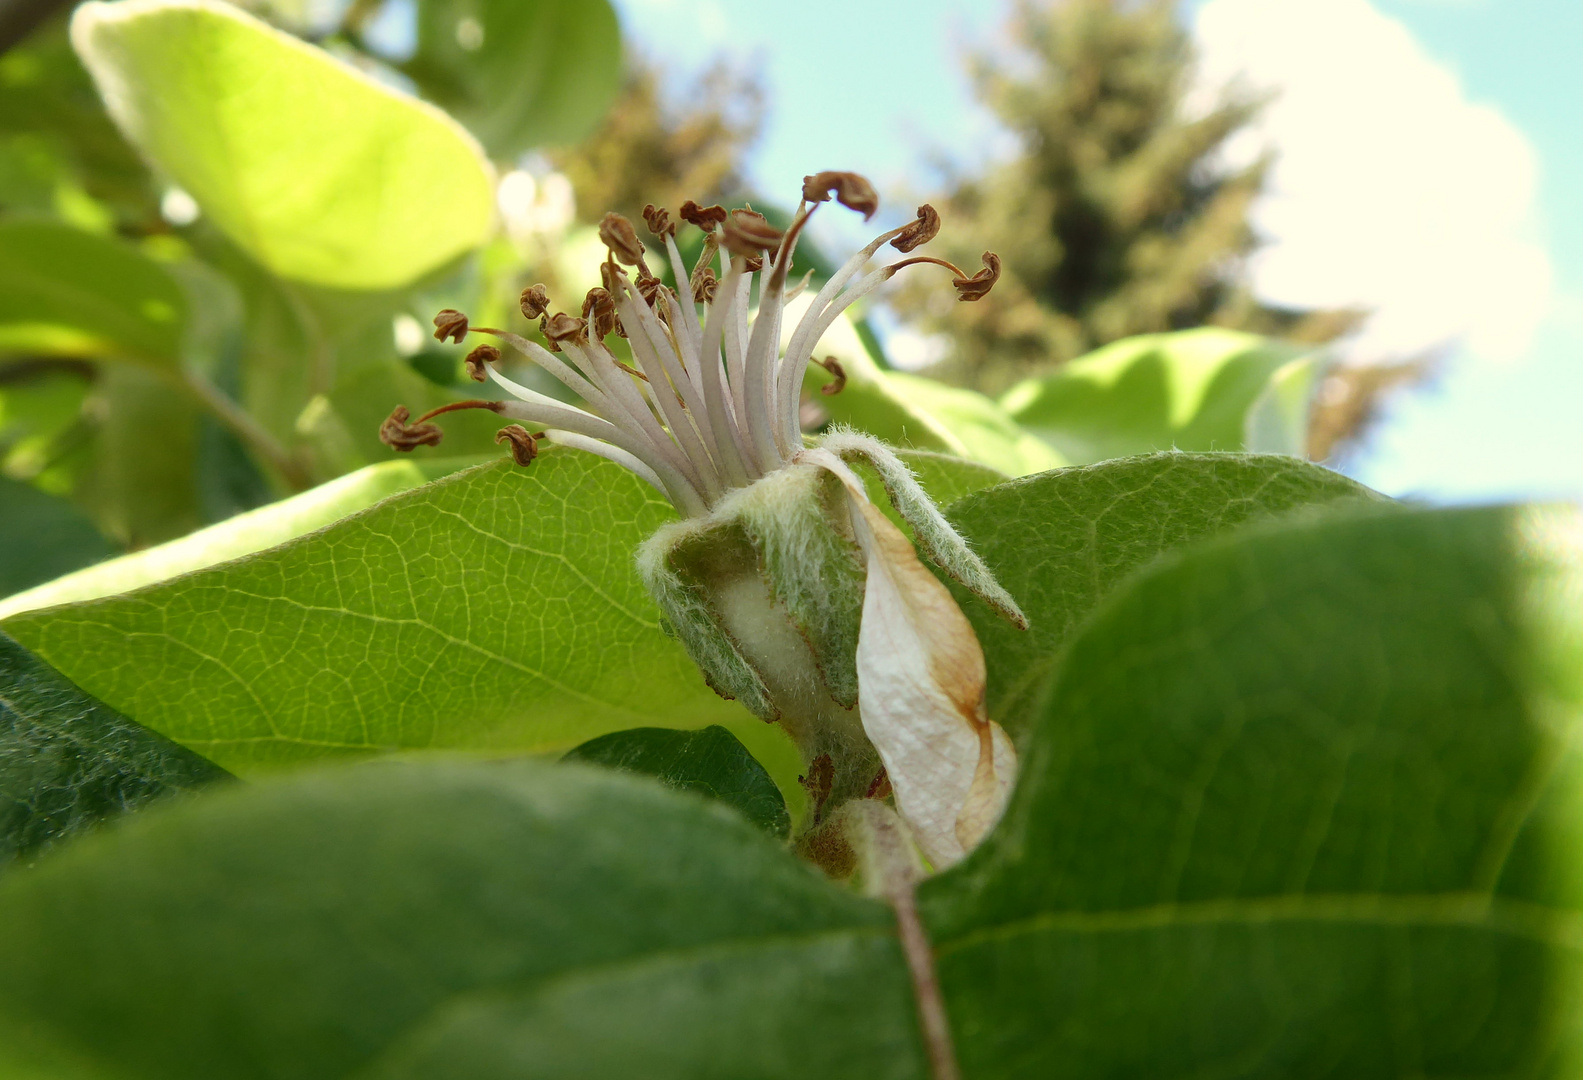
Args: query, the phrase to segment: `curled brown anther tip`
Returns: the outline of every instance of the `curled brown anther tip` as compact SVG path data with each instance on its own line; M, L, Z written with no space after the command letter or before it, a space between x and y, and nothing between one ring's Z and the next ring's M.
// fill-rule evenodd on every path
M977 301L987 295L1000 276L1001 268L1000 258L995 253L986 251L982 256L984 268L970 277L959 277L954 279L952 283L958 294L959 301Z
M487 381L487 365L499 362L501 355L500 351L497 347L487 344L479 344L464 358L464 363L469 376L473 381L482 382Z
M637 265L641 263L645 248L639 239L631 222L620 214L612 212L606 214L599 225L598 234L601 240L617 260L628 265Z
M816 359L812 361L828 372L833 376L832 381L821 387L821 395L832 396L841 392L846 385L847 377L843 367L834 356L828 356L821 361Z
M438 425L421 421L415 424L409 424L410 412L405 406L398 405L379 429L380 440L386 445L400 452L409 452L419 446L437 446L443 438L443 432Z
M525 317L531 320L537 319L544 315L549 306L549 300L546 285L539 283L524 289L520 295L519 306L522 313Z
M538 455L537 440L540 436L530 433L522 425L513 424L499 429L495 438L496 444L508 443L513 460L519 466L526 467L532 463Z
M713 303L718 286L718 281L714 272L711 268L705 267L695 277L693 283L693 297L694 303Z
M613 297L607 289L599 287L588 290L582 308L582 317L586 320L590 335L597 340L602 340L613 332L625 337Z
M454 309L443 309L433 318L433 323L436 328L434 334L435 339L443 342L449 337L455 343L461 343L468 331L469 321L466 315Z
M865 222L878 210L879 200L877 193L866 178L854 172L836 171L824 171L804 178L802 196L805 201L817 203L828 201L832 193L843 206L863 214Z
M763 251L776 249L782 239L782 231L774 228L763 215L748 209L738 209L730 212L723 227L723 245L732 255L757 259Z
M667 309L658 305L659 299L663 293L665 288L663 284L657 277L647 274L642 274L637 279L636 286L639 294L649 307L656 310L663 316L667 313Z
M745 259L744 268L748 273L755 273L760 271L764 264L764 258L756 256L750 256Z
M668 237L674 237L676 233L676 225L669 220L668 210L650 203L645 205L642 212L646 224L653 235L662 240Z
M679 215L683 221L694 225L706 232L711 232L727 220L727 212L724 207L717 205L702 207L693 200L686 200L679 209Z
M917 208L917 219L906 226L892 239L891 244L896 250L907 253L935 238L942 222L938 213L930 204L923 204Z
M563 312L548 316L541 322L540 329L548 340L554 345L567 341L577 345L584 345L588 342L586 320Z

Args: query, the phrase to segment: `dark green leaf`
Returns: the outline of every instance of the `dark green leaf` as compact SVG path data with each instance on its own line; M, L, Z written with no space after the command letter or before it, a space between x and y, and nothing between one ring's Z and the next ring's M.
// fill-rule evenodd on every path
M1350 498L1380 498L1371 491L1331 471L1285 457L1202 454L1160 454L1041 474L977 493L949 506L950 516L1029 615L1031 629L1018 632L963 591L957 593L984 646L989 672L990 714L1015 727L1067 641L1098 603L1133 571L1159 555L1269 515Z
M80 510L64 499L46 493L34 487L0 476L0 598L112 556L114 549Z
M191 789L227 776L221 768L140 726L87 695L5 634L0 633L0 867L107 819L174 792Z
M784 838L789 834L790 822L784 800L771 777L732 733L716 724L700 730L687 731L659 728L639 728L610 733L589 741L568 752L563 759L598 765L654 777L670 788L698 793L733 807L766 832Z
M90 838L0 885L0 1029L29 1033L26 1042L0 1038L0 1073L10 1076L42 1060L74 1057L105 1077L497 1077L786 1077L918 1078L923 1075L907 978L887 908L832 885L729 810L601 771L535 763L372 764L216 793Z
M1163 560L1114 594L1070 647L1032 735L1010 811L984 848L926 889L925 901L967 1075L1040 1077L1236 1075L1240 1077L1573 1076L1577 1059L1578 932L1583 913L1583 518L1578 511L1375 509L1269 524Z

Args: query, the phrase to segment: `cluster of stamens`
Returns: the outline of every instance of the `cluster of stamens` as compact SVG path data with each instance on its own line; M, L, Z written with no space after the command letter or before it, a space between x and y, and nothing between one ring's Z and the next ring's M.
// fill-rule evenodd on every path
M540 440L582 449L618 462L652 484L689 517L705 513L722 495L785 466L802 447L798 405L808 364L824 366L837 378L825 390L838 389L846 377L838 364L811 356L820 338L841 314L905 266L929 263L949 269L960 300L975 301L986 294L999 276L999 258L984 252L984 269L970 275L945 260L916 255L858 275L885 242L906 255L935 236L941 221L932 206L919 206L915 220L877 236L825 282L793 330L784 354L780 348L785 304L803 290L808 278L788 289L788 276L798 238L815 209L832 198L870 219L879 200L868 180L851 172L823 172L803 179L802 201L784 233L753 210L683 203L678 217L704 232L703 248L690 273L684 265L668 210L648 205L643 215L649 230L664 246L673 280L686 294L663 283L646 262L647 250L628 219L608 213L598 231L609 253L601 268L602 286L588 291L578 316L551 310L545 286L536 284L521 293L520 310L537 323L545 346L503 329L471 326L464 314L447 308L435 317L435 338L460 343L469 332L498 337L557 379L587 405L579 408L522 386L498 372L499 349L481 344L466 357L467 372L475 381L493 380L515 400L454 402L413 419L399 406L381 428L381 440L399 451L437 444L443 435L433 418L458 409L484 409L544 429L535 434L515 423L501 430L497 442L508 442L518 464L532 462ZM605 344L611 333L627 340L637 368L621 362ZM759 280L759 305L750 321L749 304L755 274Z

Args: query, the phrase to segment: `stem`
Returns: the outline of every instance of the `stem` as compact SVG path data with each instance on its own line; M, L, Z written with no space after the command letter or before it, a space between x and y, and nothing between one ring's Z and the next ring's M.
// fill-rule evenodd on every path
M956 1058L948 1019L936 969L932 949L916 907L914 886L910 883L887 896L896 914L900 939L908 965L933 1080L960 1080L961 1075Z
M309 379L309 396L329 393L334 381L334 351L317 314L308 301L292 282L280 281L279 286L298 325L309 353L310 364Z
M240 439L270 464L295 491L301 491L313 486L313 480L301 463L253 417L240 407L202 374L191 370L183 370L180 377L181 385L191 393Z

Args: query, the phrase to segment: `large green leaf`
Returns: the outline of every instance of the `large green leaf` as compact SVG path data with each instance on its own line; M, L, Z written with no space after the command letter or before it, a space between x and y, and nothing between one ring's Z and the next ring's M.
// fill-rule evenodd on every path
M105 355L169 367L180 360L187 302L179 285L162 266L126 243L48 220L0 220L0 350L97 357Z
M87 3L76 10L72 39L121 128L161 170L190 193L212 221L265 266L284 277L340 288L376 289L402 285L484 242L493 225L491 172L473 140L448 117L230 6L198 0L157 0L130 4Z
M1071 362L1051 376L1017 384L999 402L1016 421L1076 464L1130 455L1168 450L1302 453L1309 399L1320 358L1310 348L1217 328L1201 328L1173 333L1146 335L1121 340Z
M109 557L115 551L80 510L62 498L0 475L0 598Z
M784 800L769 774L728 730L715 724L695 732L658 728L639 728L609 733L577 746L561 759L651 776L671 788L695 793L735 808L749 820L771 834L785 838L791 826Z
M195 788L226 776L223 771L197 755L137 725L87 695L0 632L0 868L16 857L26 856L97 823L171 793Z
M947 512L1031 618L1028 631L1015 630L962 589L957 596L984 646L989 672L990 713L1014 730L1073 633L1104 598L1134 571L1161 554L1269 515L1346 499L1376 499L1380 496L1334 472L1285 457L1208 454L1158 454L1051 472L986 490L952 504Z
M141 814L108 834L88 838L0 886L0 1075L188 1078L501 1077L657 1078L818 1076L910 1080L924 1075L905 969L886 908L831 885L730 810L606 772L544 764L380 764L215 793L174 809Z
M997 833L962 866L926 887L924 897L966 1074L1011 1077L1578 1076L1583 903L1583 517L1577 510L1375 510L1270 524L1164 560L1116 593L1069 648L1023 760L1019 789Z
M403 69L417 81L422 90L468 126L498 160L513 160L529 149L575 142L590 133L604 116L619 91L623 77L621 35L614 10L606 0L418 0L417 54Z

